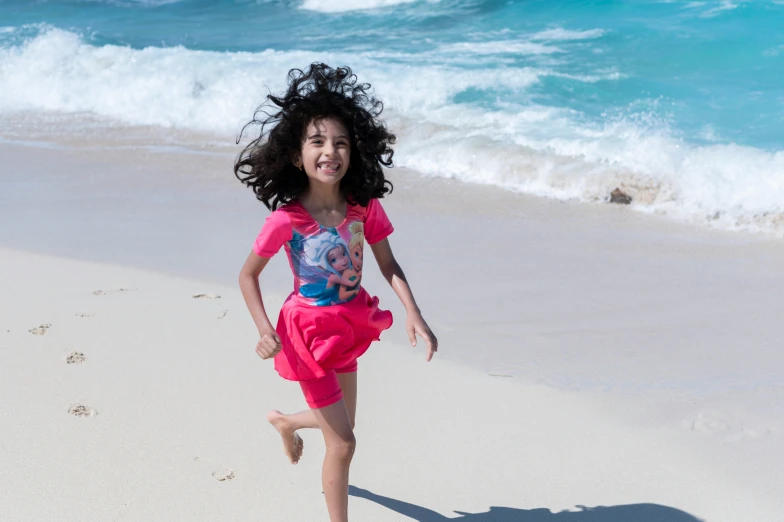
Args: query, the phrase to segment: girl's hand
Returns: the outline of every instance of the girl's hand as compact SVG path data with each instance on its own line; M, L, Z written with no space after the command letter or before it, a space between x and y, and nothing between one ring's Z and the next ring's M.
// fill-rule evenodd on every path
M419 312L415 313L409 313L407 317L406 329L411 343L414 348L417 344L416 334L420 336L425 340L427 346L427 353L426 360L430 361L438 348L438 343L437 339Z
M256 353L264 360L274 357L282 349L281 340L274 330L263 335L258 342L256 348Z

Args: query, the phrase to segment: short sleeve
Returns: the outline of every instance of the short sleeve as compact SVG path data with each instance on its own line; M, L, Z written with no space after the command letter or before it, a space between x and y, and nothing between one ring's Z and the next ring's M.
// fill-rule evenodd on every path
M368 244L374 244L388 237L394 230L394 229L381 204L378 199L371 199L367 207L364 228L364 233Z
M276 210L268 216L253 246L253 251L261 257L269 258L275 255L279 251L281 246L292 238L292 225L288 214L282 210Z

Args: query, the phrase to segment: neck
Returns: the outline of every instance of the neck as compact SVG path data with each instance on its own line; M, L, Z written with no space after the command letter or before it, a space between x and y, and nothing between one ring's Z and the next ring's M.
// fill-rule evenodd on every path
M305 202L311 206L329 209L337 209L342 207L345 199L340 191L340 187L339 183L329 185L311 182L307 190L300 199L303 202Z

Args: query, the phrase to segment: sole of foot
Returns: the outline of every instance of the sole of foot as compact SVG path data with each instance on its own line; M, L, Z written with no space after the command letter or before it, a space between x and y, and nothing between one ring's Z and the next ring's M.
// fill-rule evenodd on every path
M303 454L304 443L300 436L291 428L284 414L276 410L272 410L267 415L267 420L280 434L283 442L284 452L292 464L297 464Z

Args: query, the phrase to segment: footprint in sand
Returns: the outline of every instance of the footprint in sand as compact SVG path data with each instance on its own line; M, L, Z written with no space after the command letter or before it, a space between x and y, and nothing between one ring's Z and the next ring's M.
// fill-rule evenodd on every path
M108 295L116 293L130 292L135 290L136 289L120 288L119 289L113 290L101 290L101 289L93 291L92 294L98 296Z
M212 476L217 480L222 482L227 481L233 480L236 476L234 471L229 468L220 468L217 470L212 472Z
M228 311L229 310L225 309L217 316L217 319L221 319L225 317L226 317Z
M197 299L206 299L208 300L219 299L222 297L216 293L212 292L208 292L210 293L202 293L194 294L193 293L192 298Z
M735 429L735 418L730 414L720 410L706 410L698 413L694 421L692 421L691 430L709 433L724 432Z
M80 364L85 362L86 358L83 353L79 352L71 352L66 358L66 364Z
M51 324L43 324L29 330L29 333L40 336L46 334L48 329L51 327Z
M757 439L769 436L776 433L776 426L772 425L760 425L762 426L745 427L743 433L744 438Z
M715 436L721 436L726 440L736 440L744 437L746 430L742 421L738 419L730 413L719 409L711 409L698 412L694 420L689 423L690 429L695 432L699 432Z
M97 415L97 411L93 408L85 405L78 404L70 407L68 411L72 415L78 417L92 417Z

